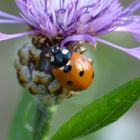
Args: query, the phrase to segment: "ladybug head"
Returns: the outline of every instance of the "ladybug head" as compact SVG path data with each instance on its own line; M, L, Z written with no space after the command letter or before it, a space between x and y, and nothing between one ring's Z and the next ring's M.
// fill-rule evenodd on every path
M53 47L53 49L52 47L50 51L51 55L54 55L61 52L62 49L58 47Z
M50 54L50 62L53 67L56 68L64 66L69 60L72 54L70 50L65 48L61 48L57 46L52 48L51 47Z

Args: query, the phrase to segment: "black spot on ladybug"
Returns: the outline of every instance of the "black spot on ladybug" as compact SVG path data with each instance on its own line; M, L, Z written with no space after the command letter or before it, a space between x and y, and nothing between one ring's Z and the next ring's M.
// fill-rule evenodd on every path
M92 78L93 80L94 77L94 73L93 71Z
M84 75L84 71L80 71L79 74L80 78L81 77Z
M67 81L67 85L71 86L73 83L72 81Z
M69 72L70 70L71 72L72 66L70 65L65 65L63 71L65 73Z

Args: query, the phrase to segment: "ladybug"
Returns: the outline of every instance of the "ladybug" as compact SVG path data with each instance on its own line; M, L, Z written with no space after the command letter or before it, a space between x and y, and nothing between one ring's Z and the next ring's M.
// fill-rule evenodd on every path
M51 47L50 56L50 62L52 67L52 71L54 76L61 84L61 85L70 90L75 91L80 91L88 88L91 83L92 83L94 76L94 71L92 63L87 57L82 54L81 54L77 52L73 52L73 54L69 49L65 48L56 47L52 48Z

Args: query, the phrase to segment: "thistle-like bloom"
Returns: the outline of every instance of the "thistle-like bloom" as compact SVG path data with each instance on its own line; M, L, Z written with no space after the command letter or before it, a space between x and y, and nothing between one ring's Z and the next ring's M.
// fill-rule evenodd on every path
M82 40L87 41L95 45L97 41L107 44L128 54L140 60L140 47L137 47L128 49L114 44L102 39L98 38L99 36L104 35L110 32L114 31L129 32L135 34L140 35L140 15L134 15L133 13L140 8L139 0L136 0L124 9L121 4L120 0L65 0L15 0L15 1L21 12L19 17L0 11L0 24L25 24L29 26L30 30L26 32L19 33L13 34L5 34L0 31L0 41L14 38L19 37L30 34L31 35L44 35L50 39L58 37L61 37L61 47L64 47L67 42L72 41L78 41Z
M40 35L44 35L50 38L55 38L60 36L62 39L61 46L63 47L67 42L71 41L75 41L84 40L96 44L96 41L101 42L107 44L139 59L140 59L140 47L129 49L123 48L119 46L98 38L97 37L108 33L114 31L121 31L128 32L136 34L140 34L140 15L133 15L133 13L140 8L139 0L136 0L132 3L124 10L119 0L86 0L88 1L80 0L16 0L17 5L21 11L20 16L22 17L17 17L4 12L0 11L0 17L4 19L0 19L0 24L8 23L9 24L13 24L17 23L26 24L31 27L30 31L21 33L13 34L8 34L0 33L0 41L5 40L22 36L30 34Z
M125 9L119 0L54 0L15 0L16 3L20 11L19 17L0 11L0 24L24 24L28 26L28 30L20 33L7 34L0 32L0 41L6 40L14 38L21 37L29 34L32 40L32 44L28 44L21 48L18 52L18 57L15 64L18 79L21 85L25 87L34 95L38 95L42 98L40 95L43 95L43 101L46 98L48 103L53 103L57 100L69 97L76 94L62 85L62 83L57 80L52 71L52 68L50 62L47 58L47 54L50 53L50 47L54 46L65 47L79 53L83 53L85 49L83 46L83 42L88 42L96 46L98 41L99 42L106 44L140 60L140 47L126 48L122 47L100 38L98 37L114 31L127 32L131 33L135 36L138 41L140 40L140 15L134 15L133 13L140 8L139 0L136 0L129 5ZM94 74L91 79L94 80Z

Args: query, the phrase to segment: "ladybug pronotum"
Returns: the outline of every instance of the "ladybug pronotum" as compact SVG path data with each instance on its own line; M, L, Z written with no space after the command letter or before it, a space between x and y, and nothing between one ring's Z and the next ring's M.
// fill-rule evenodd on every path
M73 52L73 54L69 49L57 47L53 47L55 48L51 48L50 57L50 62L52 66L52 69L54 77L59 81L61 85L68 89L72 91L80 91L88 88L91 83L92 83L94 76L94 71L92 63L89 58L84 55L77 52Z

